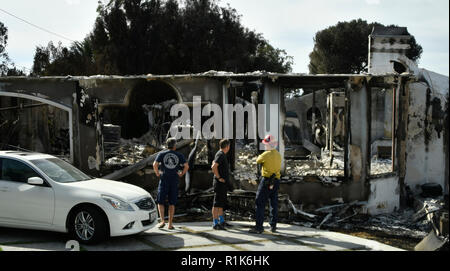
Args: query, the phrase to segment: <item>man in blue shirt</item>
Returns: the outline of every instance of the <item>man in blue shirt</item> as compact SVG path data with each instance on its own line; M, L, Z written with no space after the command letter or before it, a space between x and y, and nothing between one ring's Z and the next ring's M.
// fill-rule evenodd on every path
M158 228L163 228L165 225L164 206L166 198L168 197L169 205L169 222L168 229L174 229L173 224L173 219L178 196L178 185L179 179L186 173L189 168L184 156L180 153L175 151L176 149L176 138L169 138L166 143L168 150L159 153L157 156L153 166L155 173L160 179L158 187L157 203L161 221ZM184 166L183 170L180 169Z

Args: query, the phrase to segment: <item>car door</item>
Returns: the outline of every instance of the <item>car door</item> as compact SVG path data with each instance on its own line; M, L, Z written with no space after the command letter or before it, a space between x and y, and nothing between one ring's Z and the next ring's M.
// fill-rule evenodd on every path
M46 182L44 178L37 173L28 165L21 161L8 158L0 158L0 216L2 221L27 225L40 224L49 225L53 223L54 209L54 192L51 186ZM39 177L44 179L44 185L31 185L26 182L31 177Z
M10 208L8 208L8 197L7 193L9 189L9 185L3 180L2 179L2 158L0 158L0 221L6 221L6 218L10 216L9 212L11 212Z

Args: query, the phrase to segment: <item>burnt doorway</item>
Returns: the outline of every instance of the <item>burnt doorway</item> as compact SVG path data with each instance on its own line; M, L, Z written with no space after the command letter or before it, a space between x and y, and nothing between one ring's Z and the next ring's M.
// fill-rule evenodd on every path
M171 106L180 102L180 97L176 89L164 81L154 80L150 81L144 80L135 85L128 93L124 103L111 105L105 104L101 105L102 132L103 136L106 164L108 164L109 158L126 155L133 158L127 159L126 165L132 164L159 150L164 143L172 122L170 111Z

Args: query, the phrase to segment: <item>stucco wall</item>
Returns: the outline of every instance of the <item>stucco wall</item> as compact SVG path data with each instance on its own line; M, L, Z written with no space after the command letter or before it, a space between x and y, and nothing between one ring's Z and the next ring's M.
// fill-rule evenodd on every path
M447 103L446 98L442 93L448 93L448 77L441 77L435 74L434 85L428 84L424 82L419 82L410 84L409 107L409 116L407 137L406 162L406 169L405 184L409 186L416 194L421 192L420 185L427 183L439 183L444 189L445 185L445 170L448 165L446 164L444 140L444 127L448 125L444 121L445 114L444 111Z

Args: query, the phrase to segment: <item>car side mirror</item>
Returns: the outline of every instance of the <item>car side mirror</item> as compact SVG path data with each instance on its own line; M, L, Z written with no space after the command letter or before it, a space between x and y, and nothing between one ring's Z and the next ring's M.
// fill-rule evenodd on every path
M43 185L44 183L43 179L39 177L30 177L32 178L28 178L27 183L31 185Z

